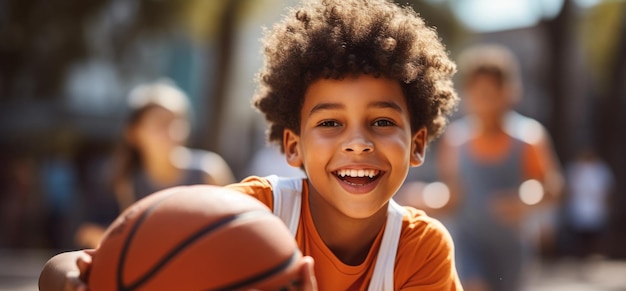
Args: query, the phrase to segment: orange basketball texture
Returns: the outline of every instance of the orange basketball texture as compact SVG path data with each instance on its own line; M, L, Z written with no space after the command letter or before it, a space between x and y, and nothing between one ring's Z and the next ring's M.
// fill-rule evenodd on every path
M297 246L291 235L280 219L274 216L267 207L255 199L235 191L213 186L204 185L176 187L155 193L135 203L121 214L107 230L101 243L96 250L88 280L89 287L94 291L105 290L214 290L243 285L274 273L289 265L297 251Z

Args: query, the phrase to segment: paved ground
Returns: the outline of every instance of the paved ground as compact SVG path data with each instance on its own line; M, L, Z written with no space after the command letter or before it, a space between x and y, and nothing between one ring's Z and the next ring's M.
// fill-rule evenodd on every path
M583 264L579 262L569 259L562 259L556 262L548 264L538 265L533 269L533 275L531 276L527 290L532 291L626 291L626 261L604 260L599 260L588 262Z
M583 265L567 258L550 264L537 264L533 269L531 277L528 281L527 291L626 291L626 261L599 260ZM0 250L0 291L25 291L37 290L37 280L40 270L47 259L51 257L54 253L50 251L40 250L21 251L9 250Z
M55 253L49 251L35 250L23 251L0 249L0 291L15 291L38 290L37 283L39 273L47 259Z

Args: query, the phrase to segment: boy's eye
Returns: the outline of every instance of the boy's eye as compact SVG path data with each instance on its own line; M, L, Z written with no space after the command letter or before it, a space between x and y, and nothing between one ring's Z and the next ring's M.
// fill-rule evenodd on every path
M386 119L382 119L374 121L373 125L375 126L384 127L396 125L391 121Z
M318 126L323 127L337 127L341 125L338 122L330 120L326 120L319 123Z

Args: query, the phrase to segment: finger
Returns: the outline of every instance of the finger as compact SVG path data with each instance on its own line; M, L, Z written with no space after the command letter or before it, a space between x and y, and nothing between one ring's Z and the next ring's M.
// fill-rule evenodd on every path
M64 287L63 291L86 291L88 290L86 285L79 277L79 272L75 271L72 271L67 273Z
M314 262L313 258L309 256L306 256L301 259L304 261L304 265L302 272L302 277L304 281L302 291L317 291L317 284L316 279L314 273Z
M93 250L84 250L78 257L76 263L78 267L79 271L79 273L77 277L77 279L82 281L83 282L87 282L88 275L91 268L92 261L93 257L95 254Z

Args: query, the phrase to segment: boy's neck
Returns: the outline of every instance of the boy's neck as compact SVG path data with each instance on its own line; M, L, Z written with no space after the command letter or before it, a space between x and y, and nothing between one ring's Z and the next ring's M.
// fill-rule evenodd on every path
M326 245L340 261L348 265L356 266L364 262L368 255L371 247L374 241L384 225L386 221L387 213L387 207L383 207L381 210L371 217L360 219L351 218L344 215L331 205L315 191L310 184L309 200L310 212L316 229L319 235Z
M499 121L489 120L482 120L478 129L479 130L479 134L483 136L487 136L499 135L504 132L504 126L503 122Z

